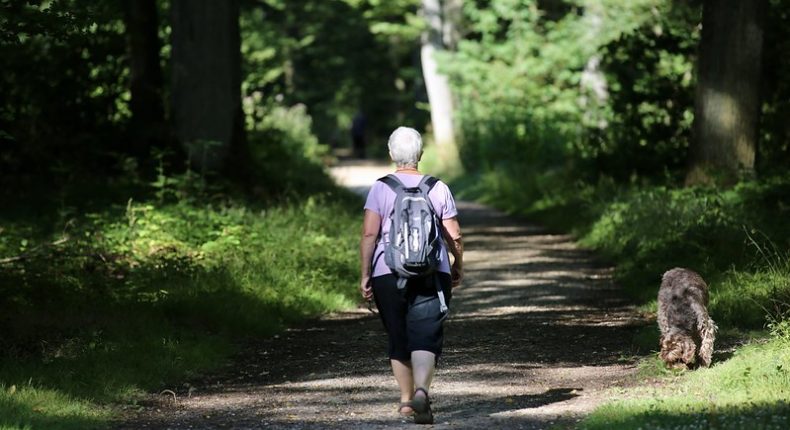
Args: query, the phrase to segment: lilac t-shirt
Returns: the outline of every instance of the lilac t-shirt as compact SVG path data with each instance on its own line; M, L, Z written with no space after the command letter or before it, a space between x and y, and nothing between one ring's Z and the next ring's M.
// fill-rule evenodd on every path
M391 270L387 266L382 255L384 247L384 241L388 239L390 224L390 215L393 209L396 195L389 186L380 181L376 181L369 192L364 209L373 211L381 217L380 236L373 255L373 259L376 263L372 273L373 277L390 274ZM456 217L458 213L454 199L448 186L439 180L431 190L428 196L439 218L443 220ZM407 187L416 187L422 179L423 175L396 173L397 178ZM449 259L445 243L441 240L441 247L439 272L450 273Z

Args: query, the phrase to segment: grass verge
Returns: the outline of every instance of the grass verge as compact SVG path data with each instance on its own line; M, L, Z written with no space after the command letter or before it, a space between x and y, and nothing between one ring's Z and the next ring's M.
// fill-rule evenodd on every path
M712 367L674 377L674 381L661 388L647 389L643 388L622 393L623 399L611 402L597 409L580 424L581 429L746 429L786 429L790 426L790 345L787 338L775 337L769 341L747 345L736 351L733 357Z
M235 340L272 334L290 323L352 305L355 301L356 245L359 199L330 187L328 191L268 207L208 191L196 197L160 194L138 201L126 200L102 209L54 221L57 225L44 225L53 217L5 216L0 234L0 316L0 352L0 429L78 429L106 427L114 417L113 404L134 403L141 393L171 388L175 383L220 365L234 350Z
M111 416L108 410L84 400L67 395L57 390L27 386L19 388L15 385L9 387L0 385L0 429L6 430L19 429L46 429L53 428L75 430L102 428Z

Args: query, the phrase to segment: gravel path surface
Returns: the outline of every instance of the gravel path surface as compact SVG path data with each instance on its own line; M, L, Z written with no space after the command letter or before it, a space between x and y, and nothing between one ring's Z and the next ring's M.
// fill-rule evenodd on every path
M431 391L437 422L432 428L461 428L536 429L571 427L599 403L612 396L612 388L632 385L636 359L630 348L634 330L646 322L620 295L610 279L611 269L595 263L592 254L578 248L569 236L550 234L540 228L480 205L460 201L460 219L465 240L465 282L456 292L446 330L445 351ZM363 308L332 315L292 328L278 336L251 344L222 371L178 388L176 401L169 395L153 396L140 411L130 412L127 422L117 425L122 429L309 429L338 428L369 429L415 427L397 415L398 392L386 359L386 339L378 317ZM333 173L344 183L364 175L369 181L388 172L386 167L365 164L356 177L353 165L342 165ZM361 192L365 185L355 184Z

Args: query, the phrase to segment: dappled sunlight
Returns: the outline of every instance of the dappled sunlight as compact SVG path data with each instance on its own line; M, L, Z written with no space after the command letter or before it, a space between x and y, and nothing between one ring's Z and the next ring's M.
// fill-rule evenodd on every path
M414 389L404 379L410 352L420 388L430 389L439 428L524 429L687 427L790 428L790 245L790 143L790 0L739 1L722 8L712 1L634 0L216 0L63 1L0 0L0 202L0 430L167 429L374 429L414 427L397 412L401 396L392 373L398 374L405 400ZM719 328L710 368L677 374L663 367L657 297L662 274L672 267L691 268L710 283L709 295L690 304L697 315L703 307ZM609 401L639 385L667 385L667 394L633 409ZM365 197L389 173L413 174L398 193L370 194L377 217ZM399 289L375 277L398 265ZM434 386L423 376L432 359L435 353L438 373ZM669 319L688 316L676 299ZM435 189L431 178L416 185L423 173L444 180ZM445 274L433 274L436 251ZM762 335L754 352L742 345Z
M465 279L461 287L454 291L449 318L445 326L446 340L432 391L434 407L440 420L436 428L489 428L505 422L528 428L544 428L556 419L571 420L600 402L609 386L625 384L626 377L634 372L634 357L627 344L633 328L642 324L631 306L621 299L611 279L611 270L593 261L589 252L577 248L569 236L547 234L539 228L478 205L460 202L460 218L466 245ZM220 416L239 427L298 428L386 428L410 425L396 414L399 394L385 355L387 342L379 317L362 308L326 316L322 320L292 327L279 336L254 343L239 360L246 363L246 369L228 369L234 382L227 385L222 375L206 383L206 392L195 398L179 398L177 405L187 423L211 422Z
M739 110L738 101L730 94L711 88L703 88L703 99L706 100L705 109L711 111L709 114L711 119L713 128L717 130L720 134L725 135L733 132L739 120Z
M511 225L509 226L474 226L465 228L465 232L470 235L475 235L487 237L504 236L511 236L513 237L543 233L544 229L535 225L531 226L527 225Z
M507 288L532 286L541 284L541 282L537 280L527 279L512 279L508 280L493 280L479 281L474 283L475 291L477 293L482 293L499 292Z
M474 409L460 405L484 406L492 411L490 417L514 415L529 416L554 416L562 411L561 404L579 397L592 385L599 388L601 384L585 367L555 367L548 369L538 364L504 363L491 362L440 368L435 387L434 408L442 413L443 420L450 424L457 419L473 419ZM369 425L379 422L393 425L393 402L394 390L381 375L363 376L319 379L305 382L290 382L266 386L266 395L255 390L221 395L221 399L211 396L180 401L179 407L199 414L206 420L211 420L214 413L223 412L247 421L257 420L261 423L286 423L291 422L328 424L324 415L327 410L334 410L335 424L339 420L350 425L357 419ZM371 420L362 409L379 411L381 417ZM624 371L612 373L615 378L625 377ZM461 405L452 399L464 399Z
M493 259L488 254L487 258L482 256L478 257L476 252L469 252L469 257L464 259L467 264L474 264L476 269L484 269L508 267L517 267L520 265L542 268L547 266L574 265L579 259L566 256L551 256L539 251L522 251L518 257L505 261Z
M548 310L543 306L501 306L499 307L485 308L477 312L463 312L456 316L460 319L492 317L505 317L525 314L526 317L532 316L539 312ZM551 309L554 312L567 313L568 318L576 318L572 312L589 310L594 308L590 306L552 306ZM558 302L569 299L564 296L554 296L554 299Z

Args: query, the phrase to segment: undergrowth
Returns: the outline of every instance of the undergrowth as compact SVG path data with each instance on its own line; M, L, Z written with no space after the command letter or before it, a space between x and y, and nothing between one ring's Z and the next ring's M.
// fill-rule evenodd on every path
M161 389L171 382L216 365L233 350L229 340L271 334L285 324L347 306L353 303L356 217L330 196L319 196L288 207L254 210L233 202L217 205L135 203L103 213L86 214L86 223L69 230L63 243L43 249L39 254L3 267L1 274L3 331L0 382L31 390L49 390L99 402L130 401L143 390ZM18 414L0 410L0 423L10 425ZM6 406L19 395L1 395ZM8 244L20 242L6 238L3 256L9 255Z
M207 181L197 174L161 175L147 190L128 193L112 182L107 196L97 203L67 194L52 206L35 209L24 207L3 211L0 229L0 428L82 429L106 426L115 414L113 404L134 404L144 392L160 391L222 364L234 351L239 341L271 334L296 321L349 306L355 302L357 210L360 204L357 197L335 187L313 161L288 159L288 154L259 149L260 165L299 170L300 180L268 172L260 186L272 189L249 194L221 181ZM104 193L81 190L81 195L99 196Z
M781 311L790 300L790 284L785 256L790 248L790 225L782 221L790 215L790 180L782 176L746 182L728 190L696 187L678 188L645 184L617 185L604 179L595 184L571 183L562 180L557 172L538 175L537 179L518 180L502 171L458 178L455 184L462 197L477 199L516 214L540 221L552 229L575 233L582 245L596 250L602 257L616 266L615 277L626 293L648 310L654 310L656 297L662 274L673 267L685 267L699 272L711 286L711 314L720 325L750 329L762 327L768 310Z
M710 286L709 312L720 327L718 341L738 339L751 330L770 329L770 337L738 349L731 358L724 352L714 356L713 368L679 374L668 372L654 353L658 348L658 331L653 325L636 332L634 344L648 355L642 360L640 375L645 378L661 378L660 388L637 388L612 394L615 400L599 408L580 425L585 429L742 429L785 429L790 425L790 319L790 226L785 221L790 213L790 180L785 175L743 182L733 188L724 190L703 187L679 188L643 183L619 185L607 180L590 183L568 181L560 170L522 179L503 168L483 174L458 177L454 185L462 197L478 199L510 212L540 221L553 230L573 232L584 246L597 250L601 256L616 267L615 280L645 311L655 312L657 292L664 272L674 267L686 267L699 272Z

